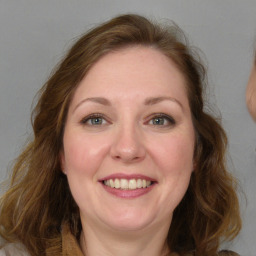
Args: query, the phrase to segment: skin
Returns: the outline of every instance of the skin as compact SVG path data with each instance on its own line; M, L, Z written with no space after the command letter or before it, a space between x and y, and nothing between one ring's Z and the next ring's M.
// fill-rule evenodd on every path
M75 93L70 105L66 122L63 140L64 147L61 156L63 170L67 177L73 197L79 206L83 230L81 236L80 242L83 253L89 256L100 255L110 255L133 256L138 255L157 256L162 255L166 252L165 241L172 218L173 211L182 199L187 189L193 168L193 157L195 141L195 134L183 76L172 62L156 49L139 46L127 48L110 53L101 58L90 70L81 82ZM156 181L148 193L135 197L125 198L108 193L101 181L103 177L118 174L131 176L144 175ZM103 116L90 117L95 113ZM159 113L166 115L159 117Z
M246 94L246 101L249 112L251 115L254 121L256 122L256 68L255 63L252 68L250 76L247 87Z

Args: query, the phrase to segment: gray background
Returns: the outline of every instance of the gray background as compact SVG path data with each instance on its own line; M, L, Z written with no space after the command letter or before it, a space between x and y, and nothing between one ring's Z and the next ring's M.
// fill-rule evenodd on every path
M256 125L250 118L245 105L245 89L250 71L256 34L256 0L135 0L104 0L40 0L0 0L0 181L7 177L6 172L12 161L19 153L31 132L30 119L31 105L35 94L45 81L54 67L77 36L84 32L89 28L109 18L123 13L134 12L158 19L170 19L175 21L189 36L191 43L203 51L208 65L210 102L217 106L223 118L223 124L228 134L231 171L239 178L241 187L245 194L247 199L241 194L242 214L244 224L242 232L234 242L224 245L246 256L256 256L256 250L256 129Z

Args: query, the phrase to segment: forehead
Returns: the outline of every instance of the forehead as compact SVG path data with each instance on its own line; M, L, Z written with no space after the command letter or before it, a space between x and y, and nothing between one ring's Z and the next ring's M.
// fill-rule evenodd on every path
M176 96L179 98L187 98L185 78L176 66L173 61L158 50L152 47L138 46L133 46L114 51L107 54L101 58L94 64L80 83L75 93L74 98L75 101L84 96L101 96L103 95L109 97L120 94L122 94L123 98L125 93L129 97L135 97L142 94L145 96L152 96L152 94L159 94L163 95L174 94L172 96Z

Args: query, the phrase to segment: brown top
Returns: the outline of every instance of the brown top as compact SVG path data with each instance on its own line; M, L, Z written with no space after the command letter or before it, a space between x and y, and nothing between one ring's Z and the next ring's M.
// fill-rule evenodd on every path
M76 239L72 234L69 229L68 225L63 225L62 230L62 255L65 256L75 256L73 255L80 256L84 256L84 255L77 240Z
M68 225L63 225L62 230L62 255L65 256L84 256L84 255L78 242L74 235L71 233ZM232 251L222 250L224 251L219 252L218 256L238 256L240 255ZM179 254L175 253L171 253L170 256L179 256Z
M61 243L61 247L57 246L57 248L52 248L48 251L47 249L46 255L49 256L63 255L64 256L84 256L84 255L77 240L73 234L71 233L68 225L63 225L62 228ZM0 256L30 256L26 249L25 248L22 244L17 243L15 244L7 244L4 248L0 249ZM225 250L218 253L218 256L240 256L236 253L231 251L227 251ZM170 256L178 256L178 253L173 253L172 252Z

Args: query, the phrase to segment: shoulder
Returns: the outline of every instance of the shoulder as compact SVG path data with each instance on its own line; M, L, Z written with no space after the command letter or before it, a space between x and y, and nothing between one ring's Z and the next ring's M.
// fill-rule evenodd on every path
M2 248L0 250L0 256L30 256L30 255L22 244L18 243L9 243L11 244L7 244Z

